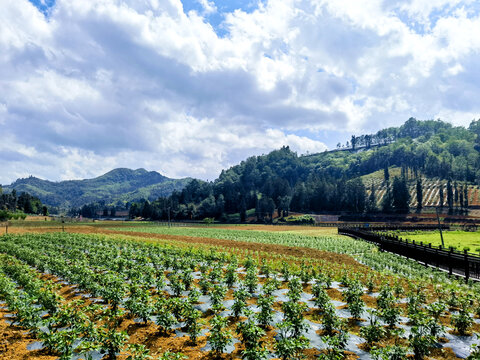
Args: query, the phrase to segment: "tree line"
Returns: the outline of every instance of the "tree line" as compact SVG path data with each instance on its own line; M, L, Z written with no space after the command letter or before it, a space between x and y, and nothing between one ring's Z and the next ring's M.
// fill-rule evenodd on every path
M31 195L29 193L23 192L19 195L17 195L17 191L13 190L9 193L4 193L2 188L0 185L0 220L5 220L14 217L19 217L13 214L21 213L26 214L34 214L48 216L48 208L44 205L42 203L39 198Z

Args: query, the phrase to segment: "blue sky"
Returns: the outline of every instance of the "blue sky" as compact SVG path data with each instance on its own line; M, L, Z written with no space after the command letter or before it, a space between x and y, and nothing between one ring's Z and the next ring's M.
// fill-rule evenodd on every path
M480 58L480 2L472 0L364 0L280 0L248 1L174 0L0 0L2 11L0 15L0 101L0 184L8 184L17 178L31 175L52 180L74 179L98 176L116 167L143 168L159 171L170 177L190 176L212 180L224 169L250 156L262 154L287 144L300 154L324 151L350 139L351 135L375 132L384 127L400 125L411 116L421 119L443 119L464 127L479 116Z

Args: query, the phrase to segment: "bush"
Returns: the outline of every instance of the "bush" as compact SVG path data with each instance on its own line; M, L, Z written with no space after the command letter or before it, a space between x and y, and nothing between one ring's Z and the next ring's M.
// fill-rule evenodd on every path
M301 215L303 216L295 217L291 216L284 219L287 223L288 224L308 224L312 225L315 224L315 219L309 215Z
M211 331L208 337L208 342L211 346L213 351L218 355L226 350L227 346L232 343L232 334L226 329L229 321L225 318L217 315L212 318L210 322L211 327Z

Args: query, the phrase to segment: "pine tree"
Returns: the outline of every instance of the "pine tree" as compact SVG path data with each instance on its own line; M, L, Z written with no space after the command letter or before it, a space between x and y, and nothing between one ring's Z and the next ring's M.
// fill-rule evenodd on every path
M373 213L377 212L376 199L376 197L374 185L372 181L371 187L371 191L367 202L366 211L368 213Z
M417 209L422 209L423 205L423 191L422 182L420 177L418 177L417 180L416 188L417 200Z
M453 191L452 186L450 178L447 182L447 201L449 213L452 213L453 211Z
M444 202L444 195L443 184L441 183L439 187L439 204L440 202L439 206L442 208L443 208Z
M458 207L459 197L459 192L456 181L454 184L454 203L456 207Z
M392 201L393 207L397 212L404 213L408 212L409 208L410 196L407 185L405 177L398 178L400 177L395 177L393 182L392 195Z
M392 194L390 186L391 185L387 182L385 195L384 196L382 200L382 212L387 213L391 213L393 209L392 201L393 202Z
M468 200L468 187L466 184L463 189L464 195L464 206L465 210L468 210L469 203Z

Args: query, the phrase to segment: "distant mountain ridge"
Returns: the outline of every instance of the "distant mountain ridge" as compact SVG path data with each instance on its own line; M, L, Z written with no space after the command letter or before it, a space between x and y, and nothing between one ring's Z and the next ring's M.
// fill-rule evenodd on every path
M91 202L104 202L112 205L145 199L154 200L161 196L167 196L176 190L182 190L192 178L174 179L166 177L155 171L148 171L142 168L134 170L123 168L118 168L93 179L73 180L55 182L32 177L18 179L10 185L2 187L7 193L15 189L17 193L26 192L38 197L44 204L65 209L73 207L80 207Z

